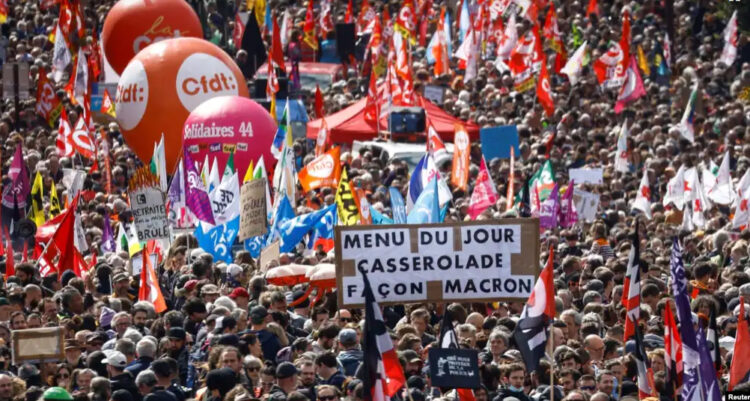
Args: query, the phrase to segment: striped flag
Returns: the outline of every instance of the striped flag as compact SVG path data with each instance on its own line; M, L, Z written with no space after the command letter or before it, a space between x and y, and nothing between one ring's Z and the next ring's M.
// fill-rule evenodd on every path
M639 239L636 224L636 231L632 238L628 264L624 284L623 298L622 302L626 310L626 317L624 329L624 340L627 341L635 334L640 316L640 278L640 262Z

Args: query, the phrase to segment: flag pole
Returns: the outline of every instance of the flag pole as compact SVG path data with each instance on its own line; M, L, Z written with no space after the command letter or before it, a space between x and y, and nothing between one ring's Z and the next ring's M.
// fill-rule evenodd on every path
M550 363L550 401L555 401L554 394L554 363ZM550 341L554 349L554 318L550 324L551 328L550 329Z

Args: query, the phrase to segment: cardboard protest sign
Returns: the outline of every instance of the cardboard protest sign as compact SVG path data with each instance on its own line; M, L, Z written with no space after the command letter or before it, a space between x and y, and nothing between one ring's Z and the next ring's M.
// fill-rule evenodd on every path
M128 193L136 231L139 242L146 242L147 240L170 238L169 222L165 204L165 195L159 188L159 179L151 173L146 166L135 172L134 176L130 180Z
M483 155L488 163L495 158L507 159L510 158L510 148L513 147L516 158L520 157L519 142L519 136L517 128L514 124L507 126L502 126L480 129L480 135L481 147Z
M42 328L19 330L15 330L11 331L12 354L12 364L18 366L25 362L30 362L34 363L43 361L48 362L62 361L65 357L64 350L64 327L56 327L50 328L46 327Z
M506 219L497 221L490 220L443 224L355 226L335 226L336 274L339 302L342 307L354 307L364 304L362 272L364 270L372 284L376 301L382 304L402 304L406 302L476 302L506 300L526 300L530 295L539 271L539 219Z
M580 217L587 222L593 222L596 218L596 214L598 210L600 201L600 195L577 189L576 189L573 195L574 203L576 209L579 216Z
M469 388L474 389L479 388L480 382L478 360L478 350L451 348L431 348L429 351L429 365L431 382L434 387L449 388Z
M589 183L598 185L603 183L603 168L572 168L568 170L569 174L569 179L574 180L576 184L580 184Z
M277 240L272 243L267 247L261 251L260 258L260 269L262 273L266 273L268 263L279 259L280 253L280 242Z
M265 178L250 180L244 184L241 189L240 202L240 225L239 236L240 240L262 235L266 233L266 221L267 217L265 193L266 186L266 182Z

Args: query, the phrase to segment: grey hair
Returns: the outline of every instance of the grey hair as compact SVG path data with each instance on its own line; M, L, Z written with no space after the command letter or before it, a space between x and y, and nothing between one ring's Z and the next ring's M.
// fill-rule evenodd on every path
M139 357L146 357L153 358L155 355L157 347L155 343L151 339L147 338L143 338L137 343L136 348L136 352Z
M150 387L154 387L158 382L155 373L151 370L147 369L140 372L137 376L135 380L135 384L139 387L143 385Z
M580 313L572 309L568 309L564 311L560 314L561 319L562 319L567 316L572 316L575 322L579 327L582 323L582 317Z
M123 338L116 341L114 349L118 351L127 356L130 355L130 356L135 355L136 351L136 345L131 339L127 338Z
M135 344L137 344L143 337L143 335L136 329L132 328L128 328L124 334L123 333L123 338L129 339L130 340Z
M713 235L712 240L712 244L715 250L721 251L723 247L730 239L729 233L723 230L720 230Z
M218 298L213 303L215 308L220 307L224 307L231 311L235 310L237 308L237 304L230 298L227 296L222 296Z

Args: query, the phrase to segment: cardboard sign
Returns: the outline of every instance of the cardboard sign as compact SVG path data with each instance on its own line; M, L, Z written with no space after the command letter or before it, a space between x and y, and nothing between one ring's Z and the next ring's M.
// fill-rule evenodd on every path
M429 365L431 382L434 387L449 388L469 388L474 389L479 388L480 384L478 360L478 351L474 350L453 348L440 348L442 349L431 348L429 351Z
M598 185L603 183L603 168L570 168L569 171L569 179L574 180L576 184L580 184L589 183Z
M381 304L402 304L408 302L485 302L502 300L515 301L529 298L539 271L539 219L505 219L496 221L490 220L443 224L356 226L335 226L336 272L339 303L343 307L357 307L364 303L362 270L367 274L377 301Z
M158 239L169 238L170 234L169 229L169 222L166 210L164 193L154 186L144 186L129 192L129 196L131 201L131 209L134 219L138 240L140 242L145 242L152 239Z
M14 100L16 95L20 100L26 100L30 98L30 85L29 64L25 62L4 63L2 72L3 74L3 99L7 99Z
M589 223L594 221L599 207L600 199L600 195L576 189L573 195L574 204L578 214L579 218Z
M519 142L519 136L517 128L514 124L507 126L501 126L489 128L482 128L480 131L480 137L482 152L487 163L496 158L506 159L510 158L510 148L513 147L516 159L520 157Z
M43 328L19 330L15 330L11 331L12 354L12 364L18 366L25 362L33 362L31 363L63 361L65 357L64 350L64 327L55 327L53 328Z
M265 196L266 182L264 178L249 181L241 187L240 204L240 225L239 236L240 240L262 235L266 233L266 221L267 217Z
M143 253L139 252L130 259L132 267L131 272L131 276L140 277L141 272L143 268ZM153 253L149 256L151 260L152 266L158 266L158 255L155 253Z
M271 262L279 259L280 253L280 243L278 239L261 251L260 258L260 269L263 274L265 274L267 270L267 265Z

